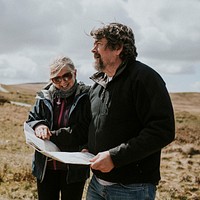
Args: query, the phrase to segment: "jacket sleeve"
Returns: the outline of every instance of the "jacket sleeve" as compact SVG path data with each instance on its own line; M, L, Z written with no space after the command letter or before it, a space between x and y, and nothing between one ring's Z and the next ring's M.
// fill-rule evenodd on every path
M166 87L164 82L160 76L154 71L149 71L143 71L138 74L136 82L132 89L134 98L134 102L138 119L141 125L141 127L137 136L132 138L125 143L123 143L109 151L114 164L118 167L128 164L132 162L136 162L145 158L161 150L165 146L174 140L175 134L175 125L173 109L169 94Z
M37 99L31 111L29 112L28 119L26 122L34 129L34 127L40 124L43 124L49 127L50 129L49 117L50 119L50 113L49 108L48 110L46 106L45 106L43 101L39 99Z

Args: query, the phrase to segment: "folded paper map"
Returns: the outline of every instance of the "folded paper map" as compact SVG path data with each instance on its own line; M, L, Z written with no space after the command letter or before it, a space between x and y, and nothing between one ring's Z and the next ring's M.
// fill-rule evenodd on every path
M24 130L26 141L26 143L38 151L46 156L64 163L73 164L78 164L89 165L90 163L90 159L94 157L94 155L88 152L61 152L57 146L52 142L48 140L44 140L37 137L35 134L34 130L26 123L24 123Z

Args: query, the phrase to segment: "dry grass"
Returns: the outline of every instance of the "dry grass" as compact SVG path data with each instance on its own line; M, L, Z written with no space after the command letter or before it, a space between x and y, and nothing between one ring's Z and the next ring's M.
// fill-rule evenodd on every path
M0 93L1 95L0 96L4 96L7 99L11 101L23 102L24 103L33 104L35 101L35 96L36 92L40 91L41 88L46 85L45 83L41 83L39 84L28 84L10 85L0 85L4 88L10 92L8 93Z
M200 192L199 188L200 184L199 170L200 166L200 105L200 93L182 93L178 94L171 94L172 99L175 110L176 122L176 140L165 148L163 149L161 167L161 171L162 179L158 187L156 200L195 200L200 199ZM2 103L0 106L0 122L1 126L0 133L0 156L1 160L0 171L0 200L9 200L13 199L17 200L21 199L26 200L37 199L37 196L35 180L31 173L31 162L33 151L25 142L23 130L23 123L26 119L30 108L14 105L7 103ZM20 102L33 104L34 100L35 92L39 90L44 84L25 84L27 85L9 86L4 86L12 93L6 93L0 92L0 98L2 96L10 101L20 101Z
M0 147L0 155L1 159L0 172L0 200L21 199L36 199L36 194L35 181L31 174L31 159L33 150L25 144L23 129L23 121L25 121L28 114L28 108L19 106L13 105L7 103L0 106L0 119L1 125L0 134L1 138Z

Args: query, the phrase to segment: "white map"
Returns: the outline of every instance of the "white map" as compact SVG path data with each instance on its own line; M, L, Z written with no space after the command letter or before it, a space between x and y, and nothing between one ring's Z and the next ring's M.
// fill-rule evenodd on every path
M44 140L39 138L35 135L34 130L26 123L24 123L24 131L26 139L26 143L32 147L36 150L50 158L57 160L64 163L73 164L77 164L90 165L90 158L91 160L94 156L94 155L88 152L61 152L57 146L55 144L48 140Z

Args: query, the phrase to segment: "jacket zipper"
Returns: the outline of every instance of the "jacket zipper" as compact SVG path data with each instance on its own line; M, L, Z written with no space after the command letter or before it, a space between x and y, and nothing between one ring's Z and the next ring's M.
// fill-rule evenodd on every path
M66 182L69 183L69 164L67 164L67 170L68 170L66 178Z
M44 178L46 170L48 159L49 158L45 157L45 163L43 169L41 180L40 182L42 182ZM52 130L53 122L53 116L52 118L53 114L52 109L50 108L52 108L49 102L47 101L45 102L48 102L44 104L49 108L49 109L51 113L51 128Z
M58 127L60 127L62 117L64 109L64 103L65 105L64 100L62 100L61 105L61 107L58 120ZM55 160L53 160L53 167L55 171L57 168L57 163L56 165L57 161Z
M73 107L71 107L69 114L69 119L70 117L70 116L77 104L80 99L85 95L87 94L85 93L83 93L83 94L79 96L73 105ZM49 109L51 113L51 128L52 130L53 122L53 113L51 108L52 108L49 103L48 100L46 104L45 102L46 105ZM42 182L44 178L45 172L46 172L47 162L48 158L46 156L45 158L45 163L42 174L41 181L39 182ZM69 172L69 165L67 165L68 172L67 175ZM68 182L68 176L69 176L68 174L66 179Z
M44 178L45 172L46 172L47 160L49 158L45 157L45 163L42 174L41 181L39 182L42 182Z

